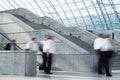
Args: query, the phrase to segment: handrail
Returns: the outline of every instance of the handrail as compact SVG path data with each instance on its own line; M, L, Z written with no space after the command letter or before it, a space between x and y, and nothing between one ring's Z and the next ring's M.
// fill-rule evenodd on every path
M2 38L3 37L9 41L10 42L11 41L8 37L1 33L0 34L1 36L2 34ZM17 45L16 44L17 49L23 50Z
M34 20L34 23L39 24L44 23L44 25L46 25L58 32L60 32L64 34L68 34L68 36L70 32L65 29L66 28L66 26L61 24L57 21L51 18L46 16L44 17L40 17L34 14L28 10L23 8L20 8L11 10L6 11L2 11L5 12L12 14L15 14L23 16L27 19L31 21L32 23ZM80 35L81 34L83 37L82 39L83 39L86 41L85 42L86 42L91 45L92 45L90 41L93 41L95 38L96 37L91 34L91 36L89 35L90 36L86 35L83 36L83 32L84 31L80 32L78 31L82 31L80 29L76 27L77 29L75 30L78 30L74 32L79 32L79 33L75 33L78 34L78 35L74 35L78 37L79 34ZM86 40L83 38L85 37L84 36L89 38L91 39L86 39ZM2 14L4 13L0 13ZM63 27L64 29L62 29Z
M88 51L87 51L82 48L81 48L77 45L76 45L62 36L59 34L51 30L45 29L39 29L41 30L28 31L24 32L20 32L8 33L3 33L6 34L14 34L25 33L36 32L40 32L44 31L42 32L47 32L52 35L56 37L58 39L71 47L79 52L88 53Z

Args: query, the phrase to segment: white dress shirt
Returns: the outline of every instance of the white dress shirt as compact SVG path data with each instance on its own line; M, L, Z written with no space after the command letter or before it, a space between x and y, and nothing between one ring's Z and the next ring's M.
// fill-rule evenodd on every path
M15 46L17 45L10 43L10 50L16 50L16 47Z
M104 39L99 37L97 38L96 38L94 42L94 47L93 45L94 49L95 50L96 50L100 49L102 40Z
M43 52L46 52L48 49L49 53L55 53L55 45L54 41L49 39L50 40L46 40L44 43L43 50Z
M112 50L112 45L109 39L108 38L104 38L106 39L103 39L101 45L101 49L99 50L103 51L107 51Z
M32 51L39 51L39 46L38 42L30 41L32 42L30 42L25 45L25 49L28 49Z

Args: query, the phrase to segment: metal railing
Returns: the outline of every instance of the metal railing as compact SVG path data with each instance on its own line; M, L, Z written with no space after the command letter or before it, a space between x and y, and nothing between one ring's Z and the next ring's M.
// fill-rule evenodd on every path
M36 37L38 41L43 40L45 36L45 35L49 34L55 37L54 38L56 45L56 49L58 50L56 50L58 54L72 54L70 53L75 54L73 53L78 54L80 54L89 53L75 44L71 42L62 36L55 32L51 30L41 29L42 30L37 30L31 31L21 32L7 33L3 33L1 34L5 34L11 38L15 39L17 44L23 49L24 49L25 44L30 41L32 37ZM26 35L26 34L30 34L31 35Z
M8 42L9 44L11 41L8 37L1 33L0 34L0 50L4 50L4 49ZM17 50L22 50L17 44L16 47Z

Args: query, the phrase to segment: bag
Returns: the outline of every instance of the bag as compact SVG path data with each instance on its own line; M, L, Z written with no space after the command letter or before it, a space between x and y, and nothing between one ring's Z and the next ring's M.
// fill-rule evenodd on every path
M117 54L118 53L113 50L110 50L110 53L109 58L114 58Z
M43 51L43 44L40 43L39 45L39 49L42 53Z

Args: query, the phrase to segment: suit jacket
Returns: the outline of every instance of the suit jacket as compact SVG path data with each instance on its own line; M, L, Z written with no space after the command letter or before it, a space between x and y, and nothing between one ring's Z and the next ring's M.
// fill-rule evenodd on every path
M4 49L6 50L10 50L11 46L10 42L9 44L8 42ZM15 45L15 49L14 50L18 49L16 47L16 43Z

